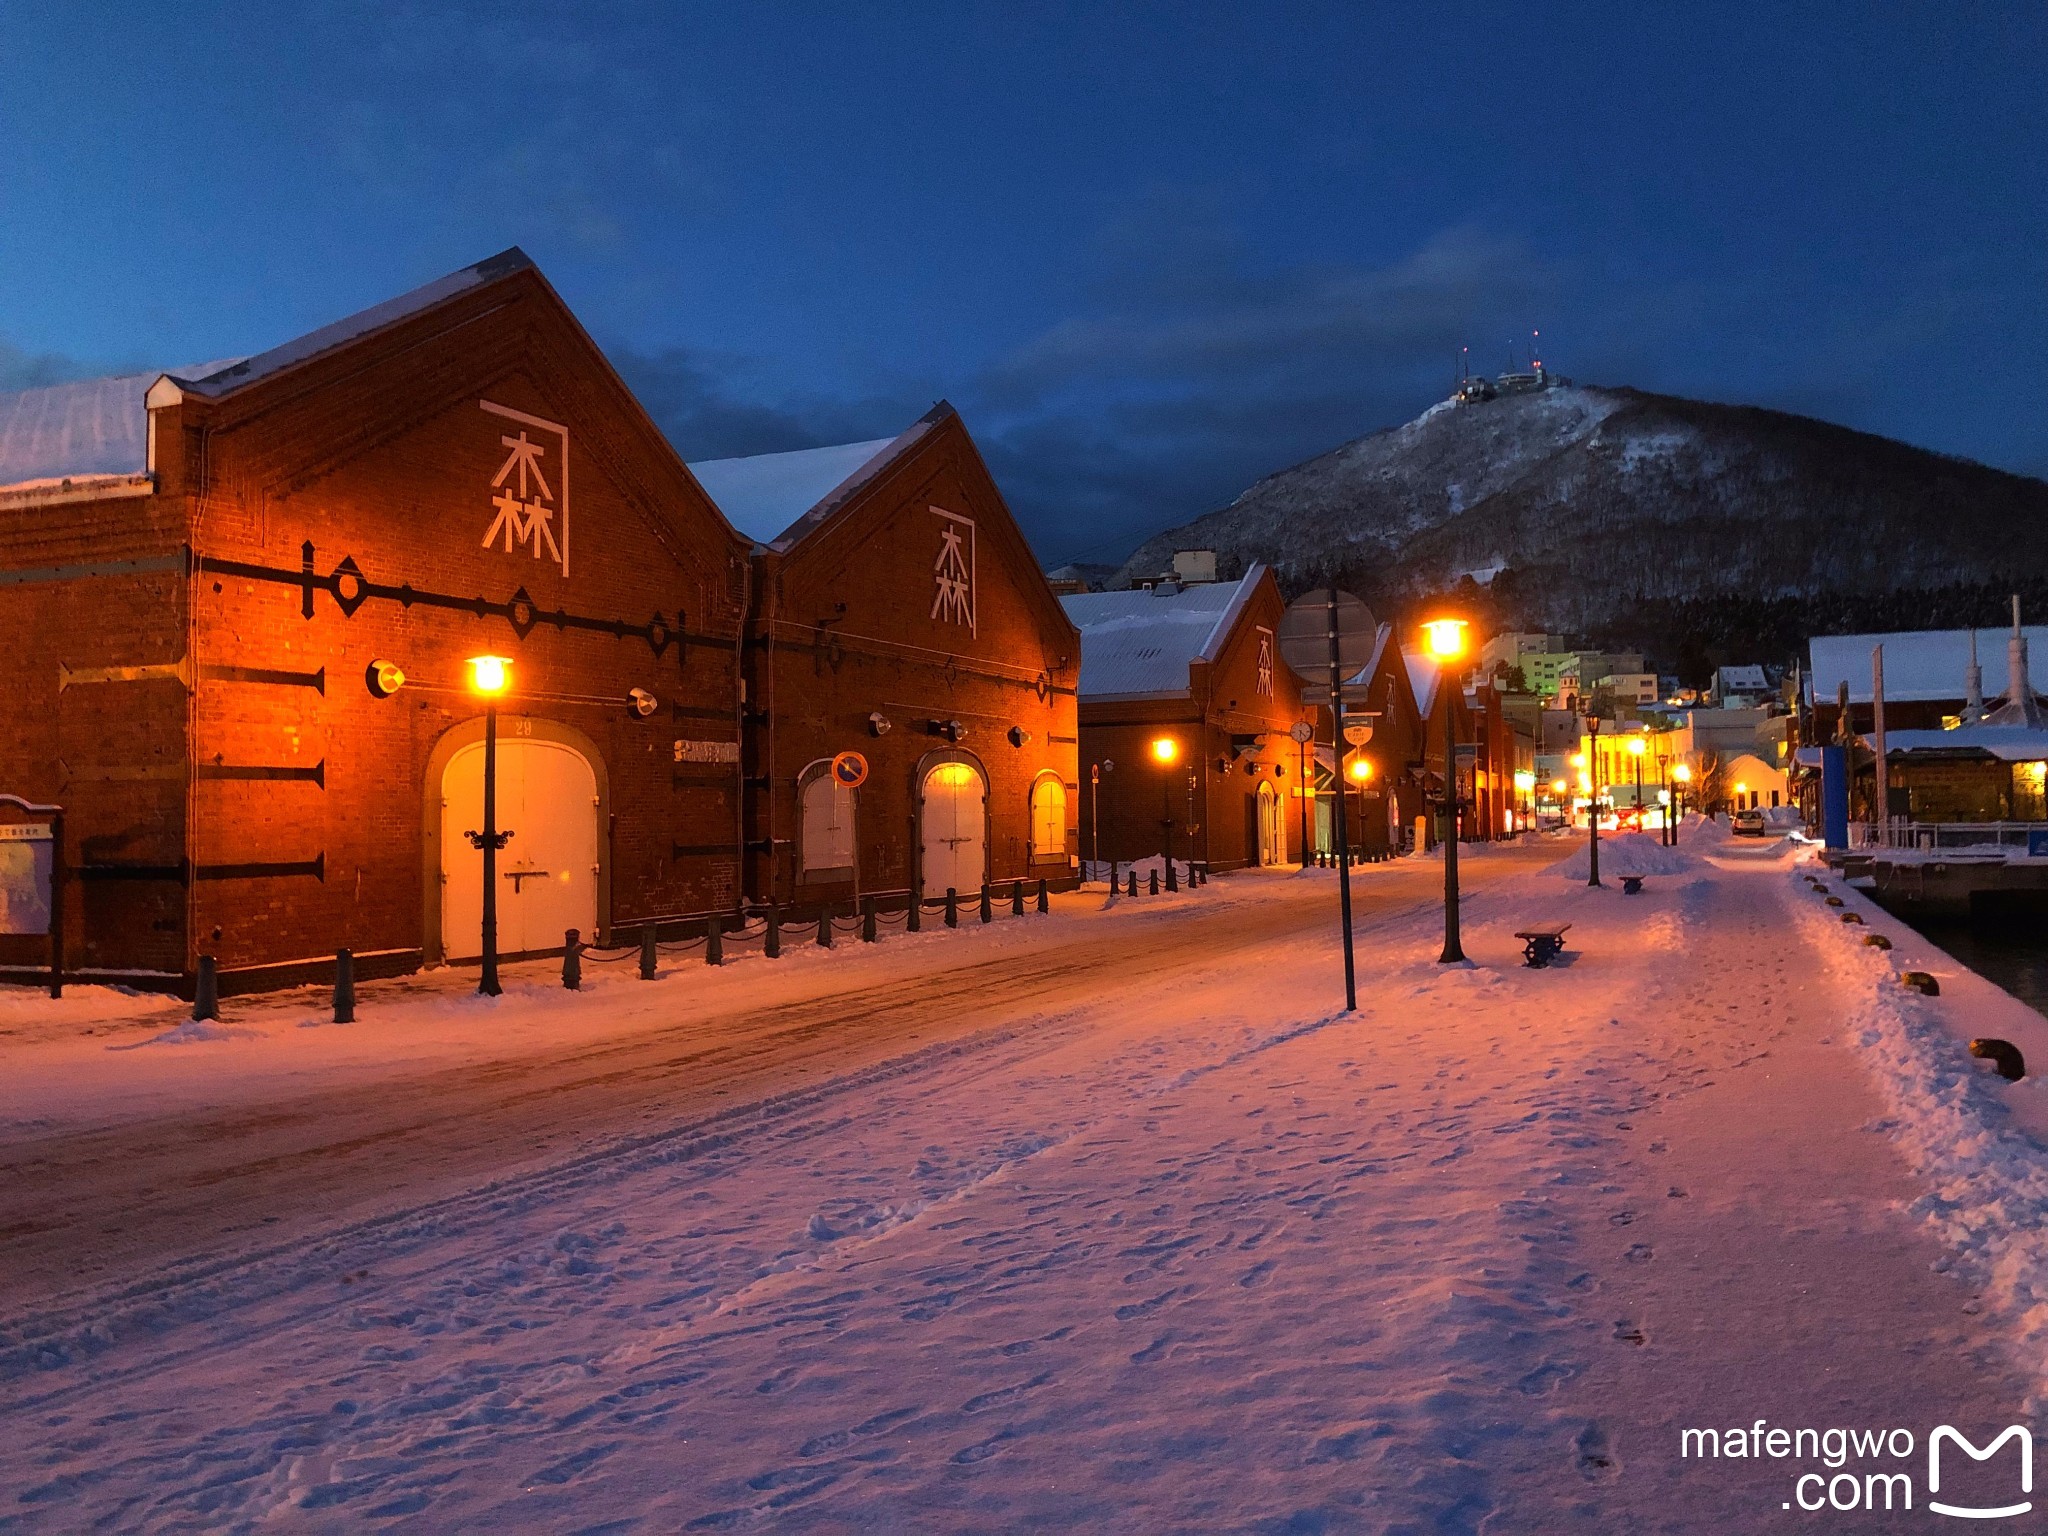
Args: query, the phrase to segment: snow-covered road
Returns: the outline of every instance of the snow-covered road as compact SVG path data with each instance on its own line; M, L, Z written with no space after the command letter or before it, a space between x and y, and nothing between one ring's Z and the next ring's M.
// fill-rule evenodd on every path
M1776 855L1736 853L1628 899L1539 871L1555 851L1471 858L1465 968L1438 967L1427 863L1367 870L1359 1014L1334 1013L1328 877L1252 876L1164 905L805 957L757 1014L742 1008L748 965L676 989L615 982L579 1002L536 988L495 1020L540 1048L476 1051L473 1012L429 997L406 1050L332 1029L132 1053L177 1061L93 1105L69 1050L22 1056L42 1111L8 1086L9 1224L26 1208L60 1213L27 1255L74 1243L107 1269L83 1304L22 1257L34 1305L0 1308L0 1529L745 1529L1603 1531L1771 1529L1801 1466L1679 1460L1679 1426L2005 1424L2031 1392L1911 1201L1921 1192L1881 1124L1886 1108L1842 1029L1858 1004ZM211 1253L239 1222L291 1231L251 1256L178 1260L170 1226L137 1246L92 1231L167 1194L199 1224L184 1253ZM1511 931L1543 916L1574 921L1571 964L1526 971ZM72 1202L36 1187L38 1150L88 1192ZM120 1172L182 1115L191 1132L173 1155ZM352 1189L346 1218L270 1207ZM209 1167L238 1223L198 1222ZM338 1086L312 1094L289 1059L298 1043ZM236 1124L256 1155L202 1150ZM472 1129L429 1134L436 1104Z

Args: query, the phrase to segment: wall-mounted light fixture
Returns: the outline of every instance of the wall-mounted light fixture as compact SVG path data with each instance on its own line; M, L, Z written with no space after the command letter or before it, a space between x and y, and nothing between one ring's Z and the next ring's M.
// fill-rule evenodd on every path
M406 675L397 663L382 659L370 661L365 674L367 687L372 696L380 699L389 698L405 686Z

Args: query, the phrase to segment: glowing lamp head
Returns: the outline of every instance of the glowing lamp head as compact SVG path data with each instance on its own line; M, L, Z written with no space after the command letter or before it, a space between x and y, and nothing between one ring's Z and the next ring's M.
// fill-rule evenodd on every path
M1631 755L1639 757L1646 752L1646 744L1642 737L1634 737L1629 741L1628 748Z
M1356 757L1351 762L1348 769L1349 775L1355 782L1363 783L1371 778L1373 770L1370 761L1362 757Z
M1583 750L1573 754L1570 760L1573 766L1583 770L1587 765L1587 755Z
M1567 790L1568 786L1566 780L1559 778L1553 781L1551 785L1552 792L1557 795L1563 795Z
M467 659L470 670L470 687L472 691L491 698L502 694L509 688L511 660L500 656L486 655Z
M1162 736L1153 740L1150 744L1150 750L1154 760L1162 765L1171 765L1178 760L1180 753L1180 744L1175 738Z
M1738 794L1746 794L1748 791L1748 787L1745 782L1738 781L1733 785L1734 791Z
M1673 767L1672 774L1674 780L1682 784L1689 782L1692 776L1692 771L1688 765L1681 763Z
M1423 626L1426 647L1432 657L1443 662L1454 660L1463 655L1466 649L1465 632L1468 626L1464 619L1445 618L1427 622Z
M402 669L396 662L381 659L370 662L366 670L366 683L371 694L378 699L389 698L403 688L407 679Z

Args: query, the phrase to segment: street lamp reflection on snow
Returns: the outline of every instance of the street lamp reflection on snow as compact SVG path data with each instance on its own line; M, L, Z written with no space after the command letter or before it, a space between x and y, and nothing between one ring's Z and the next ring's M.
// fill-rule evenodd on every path
M483 867L480 995L497 996L502 993L498 975L496 885L496 855L513 834L497 830L496 817L497 702L509 689L512 661L502 656L486 655L468 658L471 690L486 699L483 788L483 830L464 834L482 854Z
M1439 667L1438 698L1444 714L1445 729L1444 792L1445 935L1440 964L1464 961L1459 930L1457 853L1459 832L1455 723L1456 694L1449 690L1461 686L1451 672L1451 664L1466 653L1467 620L1444 617L1422 625L1427 650Z

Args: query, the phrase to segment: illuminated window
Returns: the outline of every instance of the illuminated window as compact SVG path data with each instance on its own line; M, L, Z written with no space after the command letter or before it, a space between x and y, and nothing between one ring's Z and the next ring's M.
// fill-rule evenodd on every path
M1065 787L1055 775L1048 774L1038 779L1031 790L1031 853L1033 858L1064 858L1066 853L1067 800Z
M2012 819L2032 821L2048 820L2048 762L2036 761L2012 764Z

